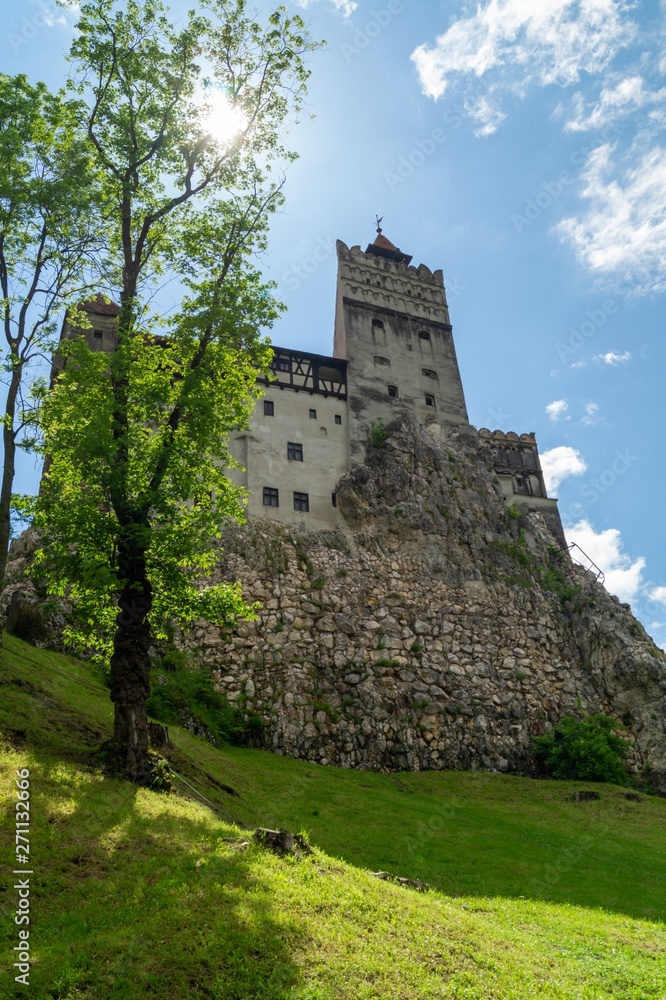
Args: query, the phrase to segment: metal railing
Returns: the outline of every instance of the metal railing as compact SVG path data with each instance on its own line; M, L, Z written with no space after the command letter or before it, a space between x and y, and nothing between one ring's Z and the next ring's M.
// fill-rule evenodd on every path
M588 565L585 565L576 558L577 564L583 566L587 572L593 572L598 582L603 585L605 582L605 574L583 550L576 542L570 544L565 548L560 550L561 553L568 552L573 558L573 549L578 551Z

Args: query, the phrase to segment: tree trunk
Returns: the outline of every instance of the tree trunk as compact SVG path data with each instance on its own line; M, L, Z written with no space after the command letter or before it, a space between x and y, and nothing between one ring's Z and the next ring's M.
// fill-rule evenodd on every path
M150 692L150 660L151 632L148 617L152 604L152 591L146 568L146 550L139 540L132 546L132 536L137 537L136 528L121 538L119 550L119 567L124 584L120 597L111 665L111 699L114 703L114 740L128 779L142 785L149 784L153 775L148 751L149 741L146 701Z
M15 469L16 442L14 425L17 395L20 386L22 371L22 365L16 363L12 368L5 410L5 420L3 432L4 456L2 474L2 483L0 491L0 589L4 588L11 529L11 499L13 488Z

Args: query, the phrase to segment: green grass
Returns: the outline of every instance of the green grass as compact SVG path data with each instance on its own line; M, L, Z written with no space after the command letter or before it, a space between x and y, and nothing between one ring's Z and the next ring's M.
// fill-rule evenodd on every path
M95 766L94 747L110 733L111 704L92 667L6 639L0 662L0 730L5 736L0 789L4 814L14 815L14 769L30 767L33 820L31 835L33 964L30 988L14 987L10 966L15 927L5 921L0 996L49 1000L181 1000L192 997L220 1000L524 1000L663 1000L666 977L666 801L648 797L630 803L618 787L456 772L387 775L324 768L244 748L217 749L173 727L173 768L215 804L217 813L178 795L159 795L101 775ZM235 822L308 830L315 855L306 859L278 858L253 845ZM435 890L424 894L373 878L368 872L379 869L429 882ZM572 790L588 786L601 793L600 802L570 803ZM16 904L10 875L1 894L3 912L10 916ZM13 830L6 819L0 836L10 872Z

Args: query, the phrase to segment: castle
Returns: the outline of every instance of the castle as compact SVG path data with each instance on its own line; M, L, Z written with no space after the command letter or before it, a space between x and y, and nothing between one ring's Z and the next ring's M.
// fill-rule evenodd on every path
M547 496L534 435L476 429L469 423L441 271L417 266L380 232L366 250L339 242L334 348L330 357L274 346L273 378L265 379L249 430L234 434L231 449L241 467L231 474L249 490L248 524L227 526L211 581L239 582L248 600L257 602L257 617L228 630L200 621L178 638L255 728L254 745L322 764L381 770L475 768L532 773L532 738L566 715L604 713L622 719L631 731L631 768L649 770L653 786L666 795L666 659L625 604L608 594L597 577L558 552L566 546L556 500ZM114 351L118 307L98 297L84 304L90 320L85 338L92 350ZM15 575L29 555L16 550ZM81 334L65 323L63 338Z
M441 428L469 424L448 309L442 271L410 264L413 258L393 245L378 227L376 239L362 251L360 246L347 247L341 240L336 243L338 266L333 357L274 347L273 380L264 379L265 393L255 412L250 431L233 436L232 453L246 471L233 477L250 491L248 513L251 519L267 518L308 530L334 528L340 524L335 485L362 458L374 425L388 424L405 409L415 413L420 423ZM481 430L480 434L492 455L492 464L508 503L541 513L555 539L566 545L555 498L548 498L534 434Z
M334 529L343 523L337 504L336 483L362 458L374 427L390 424L400 413L411 412L423 424L446 435L447 428L470 426L455 348L442 271L411 264L412 258L389 241L378 226L376 238L365 250L336 241L338 265L333 355L327 356L273 346L272 378L259 379L265 391L254 412L250 430L232 434L229 451L242 468L231 470L230 477L249 491L248 516L251 520L267 519L304 530ZM542 515L550 531L562 548L567 546L555 498L548 498L534 435L483 429L478 431L507 503ZM82 305L91 321L84 333L90 349L112 352L116 347L115 326L120 307L97 296ZM62 338L81 334L65 321ZM63 358L56 354L53 375L61 367Z

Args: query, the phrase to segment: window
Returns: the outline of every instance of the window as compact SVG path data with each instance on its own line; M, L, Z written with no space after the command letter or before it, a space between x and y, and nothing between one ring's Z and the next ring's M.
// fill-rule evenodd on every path
M377 366L389 366L392 364L388 358L381 356L374 356L374 364Z
M296 511L309 512L309 494L295 491L293 495L294 497L294 510Z
M377 319L373 319L372 322L372 327L378 329L384 329L384 322L381 320Z
M425 403L427 407L435 408L435 399L433 395L429 394L425 394Z
M263 487L263 505L277 508L279 505L279 496L277 488Z
M422 330L417 333L420 340L431 341L431 336L429 332Z
M337 506L337 497L335 492L334 491L331 495L332 505L335 509Z
M291 372L291 363L290 359L286 358L279 358L274 359L271 366L274 370L284 372Z
M302 444L298 443L288 442L288 460L299 461L303 462L303 448Z
M394 398L398 398L398 391L397 387L393 385L389 385L388 388L388 393L389 397Z
M342 419L341 415L337 414L335 416L335 424L340 425L341 425L342 421Z
M270 400L264 400L264 416L274 416L274 402Z
M316 409L310 408L309 411L309 416L312 420L317 418L317 413Z
M426 368L422 368L422 375L429 378L434 379L438 379L438 375L436 371Z
M102 342L103 340L103 331L99 329L95 329L94 328L93 333L94 340L98 342Z

